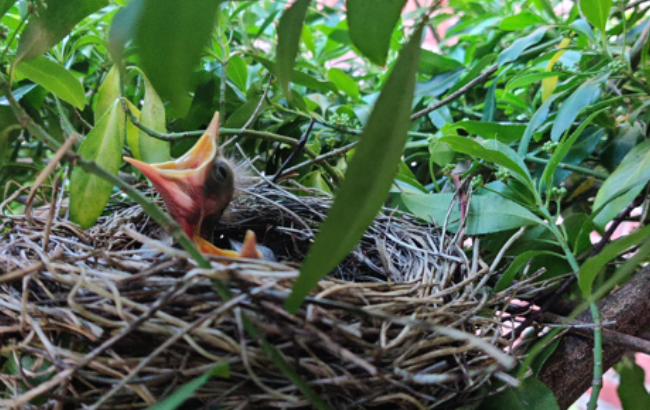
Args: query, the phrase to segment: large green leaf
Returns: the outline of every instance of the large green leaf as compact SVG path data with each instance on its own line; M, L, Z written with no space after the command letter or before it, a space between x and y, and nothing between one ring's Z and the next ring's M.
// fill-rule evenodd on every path
M575 90L563 103L554 122L551 134L551 141L559 141L563 133L570 128L578 115L584 108L589 106L599 93L601 85L606 81L609 76L609 72L601 74L586 81Z
M422 49L419 64L419 73L431 76L444 72L464 66L460 62L451 58L440 55L428 50Z
M613 3L613 0L581 0L579 3L580 9L588 21L603 33L605 33L607 20L609 16Z
M513 42L511 46L502 51L499 55L497 60L499 67L500 67L507 63L515 60L528 48L538 43L544 36L547 30L547 27L540 27L532 33Z
M0 0L0 18L10 9L17 0Z
M17 50L16 63L33 59L41 55L50 49L67 35L77 23L90 14L109 4L108 0L81 0L77 1L67 0L47 0L46 7L38 7L38 13L31 18L21 35Z
M145 94L143 106L141 111L140 122L144 125L152 129L161 133L166 133L165 109L163 103L150 82L145 75L143 76L145 85ZM156 163L170 160L170 142L161 140L153 137L141 130L138 143L140 155L143 162L150 163Z
M327 77L335 84L338 89L342 91L349 96L355 99L355 100L359 98L359 87L356 81L353 79L346 73L342 70L338 68L330 68L327 73Z
M624 356L621 360L614 368L620 374L620 381L617 392L622 404L623 410L643 410L650 409L650 395L646 389L645 384L645 372L643 368L636 364L634 358Z
M105 114L86 137L78 152L83 158L94 161L113 175L117 175L120 166L124 139L124 127L125 115L117 100L109 111ZM80 225L82 229L87 229L95 223L101 214L113 191L113 185L93 174L86 173L80 167L76 167L72 170L70 185L70 217L72 221Z
M519 388L511 387L495 395L486 398L477 409L479 410L560 410L555 397L550 389L536 377L532 376L524 380Z
M520 254L512 261L506 270L499 279L494 289L494 292L499 292L509 287L521 269L536 257L541 255L554 256L560 258L564 258L564 256L550 251L529 251Z
M452 125L450 129L456 129L461 128L465 130L470 134L474 135L478 135L486 139L496 139L505 143L510 143L518 140L522 137L527 126L522 124L508 123L485 122L466 120L467 121L458 122Z
M543 19L537 15L529 12L522 12L518 14L506 17L500 22L498 27L503 30L510 31L515 31L520 30L527 27L531 25L537 24L544 23Z
M193 71L199 64L202 51L207 44L213 29L215 18L220 0L134 0L114 19L110 34L111 50L115 58L120 58L123 46L133 35L141 67L161 97L171 102L171 108L182 114L188 109L191 102L189 94L191 87L191 76Z
M94 114L95 123L97 123L102 116L108 111L119 97L120 90L119 89L119 73L117 66L113 66L102 83L98 90Z
M230 371L228 362L227 363L217 365L202 375L187 383L182 386L164 400L148 408L147 410L174 410L180 407L184 402L193 397L195 392L208 381L210 377L215 376L223 378L230 378Z
M496 195L476 195L472 197L467 215L466 230L467 235L476 235L502 231L519 227L539 224L541 220L521 205ZM433 220L439 225L443 225L454 194L421 194L416 195L406 194L399 197L408 210L420 218L427 221ZM460 212L455 208L451 213L449 230L457 231L459 224Z
M650 226L647 226L627 236L621 238L609 244L597 255L587 260L581 267L579 273L579 287L586 296L590 296L592 292L592 285L597 275L605 265L617 257L624 251L646 240L650 234Z
M535 113L527 126L518 148L518 154L523 158L527 153L529 144L535 132L547 119L552 103L564 93L559 93L553 95L546 100Z
M241 91L246 91L246 88L248 76L248 71L247 65L243 58L236 55L231 57L228 61L227 70L227 75L235 84Z
M277 30L278 38L278 42L276 52L276 74L284 94L287 99L291 99L291 94L289 91L289 84L292 79L296 57L298 53L303 24L306 15L310 0L297 0L290 8L285 11L280 19Z
M636 146L626 155L621 163L611 175L607 179L600 188L594 201L594 210L598 211L606 204L622 195L633 188L643 187L650 179L650 139ZM616 213L623 209L627 204L622 204L619 210L612 210Z
M62 66L46 57L40 57L30 61L24 61L16 66L16 71L32 81L40 85L63 100L70 103L79 109L83 109L85 102L85 97L83 85L80 82L73 74Z
M385 65L390 46L390 42L393 31L400 17L400 13L407 0L347 0L346 2L348 23L350 38L352 42L369 60L378 65L383 66Z
M384 202L397 170L408 134L412 102L415 84L415 76L418 64L422 29L418 28L413 34L411 39L402 51L379 96L360 138L360 142L348 167L346 175L333 204L302 267L301 272L285 305L288 311L295 312L305 297L321 278L328 274L356 245Z

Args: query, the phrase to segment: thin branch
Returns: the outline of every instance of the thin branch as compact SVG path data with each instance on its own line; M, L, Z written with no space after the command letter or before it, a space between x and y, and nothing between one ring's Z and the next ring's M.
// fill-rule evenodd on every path
M358 145L359 141L354 142L349 144L321 155L317 157L303 162L285 170L284 173L286 174L290 174L308 166L320 163L332 158L335 158L341 156L349 151Z
M608 178L609 174L602 172L596 171L592 169L582 167L570 164L560 163L557 168L568 170L595 177L596 178L604 180ZM549 159L538 158L531 155L527 155L524 159L525 161L537 163L542 164L549 164Z
M298 142L298 144L293 151L281 166L279 170L277 171L275 176L271 179L274 184L282 174L288 165L293 159L297 153L299 151L303 149L313 128L315 122L316 121L312 119L309 124L307 128L303 134Z

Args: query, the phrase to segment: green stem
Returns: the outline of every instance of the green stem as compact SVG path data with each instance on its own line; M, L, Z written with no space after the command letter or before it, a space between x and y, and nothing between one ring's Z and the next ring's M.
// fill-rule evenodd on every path
M561 163L558 166L558 168L572 171L595 177L596 178L604 180L608 178L609 174L591 169L569 164ZM538 158L531 155L525 156L525 161L537 163L542 164L549 164L549 159Z

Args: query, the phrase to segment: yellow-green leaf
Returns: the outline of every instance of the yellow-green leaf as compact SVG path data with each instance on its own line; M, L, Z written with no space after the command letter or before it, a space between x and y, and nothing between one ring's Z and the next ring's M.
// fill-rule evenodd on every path
M542 78L542 102L546 101L553 93L557 85L558 80L558 76ZM565 52L571 41L571 38L564 38L559 45L559 50L553 56L547 65L546 72L552 71L554 65L560 58Z
M30 80L40 85L61 99L71 104L80 109L83 109L85 102L85 95L83 86L72 73L59 64L45 57L40 57L31 61L27 61L17 64L15 70Z
M84 158L95 162L113 175L117 174L122 161L123 137L125 115L117 100L109 111L105 114L86 137L81 146L78 153ZM70 217L72 221L80 225L82 229L86 229L94 225L106 205L113 190L113 185L105 181L96 175L87 173L79 167L75 167L72 171L70 185Z
M97 96L94 114L95 123L97 123L102 116L108 111L119 97L119 73L117 67L113 66L99 88Z
M165 108L160 98L147 78L143 75L145 86L145 95L140 120L141 124L158 132L162 133L166 133ZM143 161L147 163L153 163L162 162L170 160L170 143L156 138L149 135L144 131L140 131L139 136L139 152Z

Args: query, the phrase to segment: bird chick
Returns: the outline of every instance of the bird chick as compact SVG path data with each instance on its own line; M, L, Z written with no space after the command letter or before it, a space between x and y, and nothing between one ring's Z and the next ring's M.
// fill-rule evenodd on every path
M240 251L223 250L212 245L216 225L233 198L237 184L241 177L239 170L232 161L226 158L218 145L220 113L216 112L205 133L189 151L175 160L154 164L148 164L133 158L123 158L140 170L152 183L155 189L161 194L170 215L176 220L187 235L192 238L203 253L225 256L261 259L263 254L257 249L255 234L251 231L247 232L245 241Z

